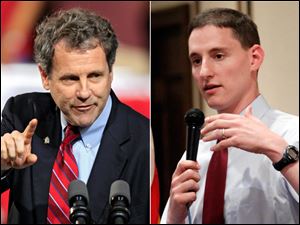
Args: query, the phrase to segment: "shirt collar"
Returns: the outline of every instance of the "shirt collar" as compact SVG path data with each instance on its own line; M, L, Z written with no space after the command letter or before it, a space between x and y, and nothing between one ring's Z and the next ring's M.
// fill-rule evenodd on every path
M258 95L250 105L252 105L252 114L259 119L261 119L264 115L264 114L268 112L271 108L265 99L262 95ZM246 107L240 114L243 115L245 112Z
M112 100L110 94L102 112L101 113L93 123L93 124L88 127L78 129L80 130L81 138L85 146L92 148L99 144L100 142L100 138L95 138L95 134L97 137L102 136L99 132L103 132L103 130L108 120L112 106ZM67 122L62 112L61 113L61 123L63 128L67 127Z
M103 132L105 126L108 120L112 106L112 103L111 96L109 96L105 106L102 112L94 122L91 126L85 128L81 128L80 131L82 139L83 142L85 146L92 145L89 147L94 147L100 143L100 136L99 131ZM95 138L95 135L97 135L97 138Z

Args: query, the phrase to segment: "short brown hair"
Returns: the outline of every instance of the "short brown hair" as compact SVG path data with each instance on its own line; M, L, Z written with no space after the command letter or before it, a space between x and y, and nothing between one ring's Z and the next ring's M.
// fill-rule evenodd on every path
M197 28L201 28L207 25L211 25L222 28L231 28L233 32L234 37L240 42L243 48L249 48L256 44L260 44L260 40L256 24L252 21L250 17L238 11L232 9L226 8L213 8L215 9L210 9L201 13L194 18L191 22L189 26L188 34L190 35L193 30Z

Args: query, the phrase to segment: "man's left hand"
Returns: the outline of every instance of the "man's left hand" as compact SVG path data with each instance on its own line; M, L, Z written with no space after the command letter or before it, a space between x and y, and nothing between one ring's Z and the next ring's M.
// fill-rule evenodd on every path
M268 156L273 162L280 159L282 155L283 150L288 144L284 139L277 134L273 132L262 122L257 118L252 115L252 107L248 106L245 111L245 115L229 114L225 113L211 116L205 119L205 125L201 132L203 136L202 140L205 141L220 140L217 144L210 149L213 151L217 151L225 148L234 147L242 149L249 152L258 153L264 154Z

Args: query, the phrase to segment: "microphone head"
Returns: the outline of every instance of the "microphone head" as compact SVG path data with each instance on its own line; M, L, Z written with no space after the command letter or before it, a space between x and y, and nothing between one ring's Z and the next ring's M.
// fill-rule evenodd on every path
M203 112L196 108L191 108L193 109L188 110L185 115L184 119L187 125L191 125L202 126L204 122L205 117Z
M111 204L112 198L118 196L123 196L127 198L129 204L131 203L130 190L129 185L126 181L122 180L117 180L113 182L111 186L109 200L109 204Z
M89 202L89 198L87 188L84 182L80 180L75 180L71 182L68 189L68 196L69 206L70 204L71 206L73 197L77 196L81 196L85 198L87 206Z

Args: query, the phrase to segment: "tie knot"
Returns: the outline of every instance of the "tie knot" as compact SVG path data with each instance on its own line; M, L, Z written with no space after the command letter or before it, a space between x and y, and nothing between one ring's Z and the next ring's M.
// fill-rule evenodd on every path
M78 127L73 126L69 124L68 124L66 128L65 129L65 133L64 142L67 143L72 143L75 139L79 138L80 135Z
M73 126L69 124L68 124L65 129L65 136L69 136L80 132L78 132L78 127Z

